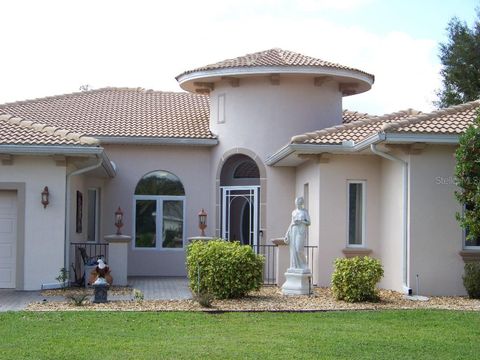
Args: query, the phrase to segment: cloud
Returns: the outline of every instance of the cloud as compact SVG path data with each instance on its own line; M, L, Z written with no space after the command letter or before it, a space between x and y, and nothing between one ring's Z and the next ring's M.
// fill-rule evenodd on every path
M284 0L204 1L188 1L162 2L142 0L134 1L97 1L85 0L80 3L48 0L42 2L19 0L2 4L2 12L11 14L22 13L22 22L18 23L17 16L5 16L0 23L2 38L2 66L0 70L0 102L11 101L75 91L83 84L90 84L97 88L105 86L121 86L142 87L163 90L180 90L174 77L185 70L252 52L275 47L279 47L355 67L376 74L376 82L373 89L365 94L345 98L345 106L357 110L378 113L413 107L426 111L433 97L433 89L439 88L438 73L439 66L435 56L436 46L431 40L416 39L405 33L374 34L359 27L339 25L331 22L320 14L303 16L307 8L332 8L342 12L373 4L370 0L351 0L334 2L329 0L300 0L293 2Z

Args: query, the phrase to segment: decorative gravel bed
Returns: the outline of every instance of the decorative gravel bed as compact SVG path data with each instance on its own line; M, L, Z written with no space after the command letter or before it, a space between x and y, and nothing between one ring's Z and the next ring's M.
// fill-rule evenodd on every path
M65 301L59 302L51 301L30 304L26 310L33 311L145 311L278 311L321 311L344 310L370 310L393 309L442 309L480 311L480 300L475 300L464 297L430 297L428 301L415 301L407 299L402 294L392 291L380 290L380 302L357 303L353 304L335 300L332 295L330 288L315 288L313 296L283 296L280 289L276 287L264 287L260 290L242 299L226 300L215 300L211 309L202 308L195 300L117 301L110 301L104 304L94 304L88 301L82 306L76 306L71 302ZM123 294L131 293L132 289L122 289ZM45 296L49 296L50 292L45 292ZM61 295L57 290L54 295Z
M92 287L87 288L81 287L71 287L64 289L56 289L42 290L41 295L45 297L56 296L64 296L66 297L71 295L75 295L88 294L93 296L94 291ZM130 286L109 286L109 294L114 295L131 295L133 290Z

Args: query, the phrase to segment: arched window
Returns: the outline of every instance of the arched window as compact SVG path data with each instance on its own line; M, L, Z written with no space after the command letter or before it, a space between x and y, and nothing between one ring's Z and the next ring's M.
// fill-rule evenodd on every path
M185 193L183 185L178 177L170 172L160 170L158 171L154 171L146 174L142 178L138 183L135 189L135 195L172 195L181 196L185 195Z
M259 172L259 170L257 164L251 159L247 159L249 160L244 161L237 165L236 169L235 167L233 178L237 179L258 178L260 177Z
M179 178L175 175L167 171L159 170L148 173L141 178L135 189L135 248L170 249L183 248L184 240L184 215L185 193L183 185Z

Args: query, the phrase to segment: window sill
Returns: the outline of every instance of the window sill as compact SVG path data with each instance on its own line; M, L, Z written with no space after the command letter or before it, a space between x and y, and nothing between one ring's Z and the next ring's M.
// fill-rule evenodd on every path
M358 256L358 257L362 257L367 256L371 254L372 250L367 248L362 248L358 247L356 248L350 247L348 248L344 248L342 251L346 258L350 258Z
M469 249L465 249L461 251L460 250L459 254L462 258L465 263L476 262L480 262L480 248L479 250Z

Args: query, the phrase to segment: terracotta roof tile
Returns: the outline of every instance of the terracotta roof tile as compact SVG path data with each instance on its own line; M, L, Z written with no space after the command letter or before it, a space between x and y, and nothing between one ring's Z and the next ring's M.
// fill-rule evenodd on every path
M342 123L348 123L360 120L364 120L370 117L372 116L366 113L362 113L354 111L350 111L346 109L345 109L342 114Z
M0 105L0 114L5 113L20 117L26 120L43 123L53 126L96 137L135 137L186 138L209 139L216 138L209 129L209 96L179 92L162 92L142 89L122 88L103 88L96 90L88 91L11 103Z
M231 59L224 60L222 61L186 71L176 77L178 79L183 75L195 72L220 69L235 68L270 67L314 67L339 69L352 71L367 75L373 79L374 76L363 71L350 67L330 62L304 55L294 52L277 48L267 50L249 54Z
M0 117L0 145L74 145L97 146L99 140L66 130L52 127L48 127L44 124L37 123L7 114L2 114Z
M351 121L343 124L309 133L299 135L292 137L291 142L294 143L317 144L341 144L345 141L351 141L358 142L380 131L383 124L395 122L402 119L421 113L412 109L406 110L380 116L376 116L365 114L350 116Z
M357 143L369 137L378 133L415 133L419 134L458 135L463 133L473 122L477 115L477 112L480 107L480 100L464 103L466 104L457 105L427 113L423 113L411 109L381 116L373 116L365 114L364 118L359 118L358 114L344 114L344 124L292 137L291 143L320 144L341 144L346 141L352 141Z

